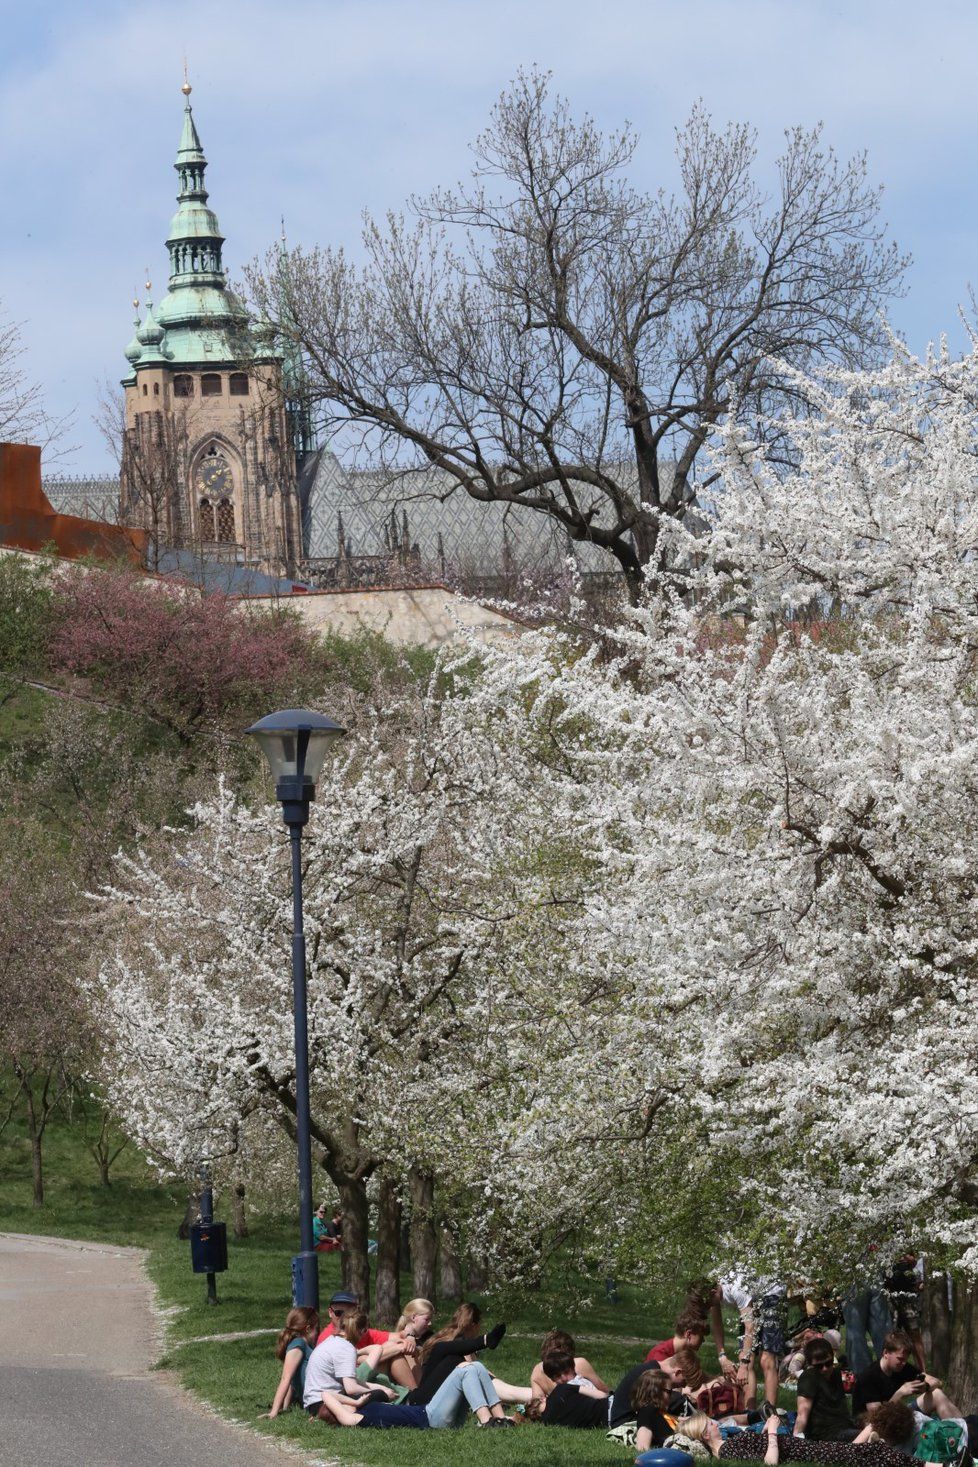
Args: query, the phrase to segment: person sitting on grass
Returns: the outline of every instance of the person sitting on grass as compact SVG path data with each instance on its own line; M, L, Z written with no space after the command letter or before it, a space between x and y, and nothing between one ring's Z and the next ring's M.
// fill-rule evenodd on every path
M569 1354L574 1357L575 1369L575 1376L591 1384L598 1390L607 1394L609 1389L597 1373L587 1358L576 1353L576 1344L572 1336L564 1331L558 1329L549 1331L542 1340L540 1350L540 1360L534 1367L531 1373L530 1384L535 1395L547 1397L553 1389L553 1382L546 1374L543 1368L543 1359L549 1354Z
M299 1405L303 1402L306 1367L314 1348L319 1331L319 1316L317 1310L307 1307L298 1307L290 1310L276 1345L275 1356L282 1364L281 1377L268 1416L271 1420L294 1403Z
M303 1404L307 1410L315 1411L326 1393L343 1394L352 1401L360 1401L369 1398L390 1400L394 1392L384 1387L369 1387L358 1381L356 1374L358 1359L356 1342L366 1327L366 1317L361 1311L354 1311L345 1315L337 1332L320 1341L312 1352L306 1367ZM375 1345L366 1352L371 1368L376 1369L379 1363L381 1346Z
M422 1347L432 1335L432 1323L434 1311L434 1305L428 1299L416 1298L406 1304L395 1326L393 1333L406 1338L413 1338L418 1349Z
M916 1410L895 1396L888 1401L880 1404L856 1439L860 1443L879 1440L919 1459L934 1453L946 1461L957 1461L963 1458L968 1442L968 1425L959 1408L946 1396L934 1377L927 1377L927 1387L918 1394Z
M647 1361L661 1361L672 1357L680 1350L686 1348L698 1353L704 1341L707 1328L704 1317L689 1310L684 1310L675 1321L674 1333L671 1337L652 1346L645 1357Z
M780 1375L782 1383L796 1383L806 1367L803 1347L811 1341L820 1338L826 1340L837 1357L841 1354L843 1345L842 1336L838 1330L831 1328L823 1328L808 1324L802 1324L793 1332L788 1343L788 1352L781 1362Z
M389 1331L370 1327L366 1323L356 1343L362 1372L377 1371L381 1363L396 1386L408 1391L417 1384L418 1378L414 1365L418 1346L416 1339ZM322 1343L336 1333L346 1315L359 1309L357 1295L341 1289L332 1295L328 1305L329 1320L318 1336L317 1345ZM375 1354L374 1347L380 1347L379 1356Z
M853 1413L857 1418L865 1413L872 1418L880 1404L894 1398L904 1401L917 1395L928 1380L938 1383L934 1377L926 1377L912 1356L914 1347L909 1335L901 1331L891 1331L886 1335L879 1361L873 1363L857 1376L853 1394Z
M662 1447L669 1436L677 1430L678 1418L669 1412L670 1384L661 1371L647 1371L640 1375L631 1393L631 1406L636 1425L635 1450L640 1453L648 1450L652 1447Z
M563 1426L577 1428L608 1428L609 1414L609 1397L607 1392L601 1392L589 1381L578 1376L574 1356L567 1351L545 1355L542 1368L553 1385L540 1410L537 1402L528 1414L548 1426Z
M849 1399L845 1389L841 1370L836 1364L832 1347L822 1336L809 1341L804 1348L805 1367L798 1381L797 1413L794 1435L817 1441L839 1441L852 1440L856 1434L851 1418Z
M317 1209L313 1218L313 1234L314 1246L317 1251L332 1251L341 1248L342 1213L337 1207L328 1221L327 1219L327 1206L323 1202Z
M505 1334L506 1324L499 1323L487 1333L475 1334L482 1318L478 1307L471 1303L463 1303L458 1307L447 1325L430 1337L420 1352L421 1380L407 1398L410 1404L427 1406L461 1361L474 1359L479 1352L496 1349ZM483 1366L479 1366L489 1380L497 1401L528 1405L532 1398L531 1388L513 1386L491 1375Z
M697 1413L680 1423L679 1430L665 1442L666 1446L685 1451L692 1457L710 1457L733 1461L763 1461L767 1467L777 1467L780 1462L810 1462L820 1464L836 1464L840 1467L908 1467L906 1456L882 1441L862 1443L833 1441L809 1441L784 1432L778 1416L771 1417L760 1434L749 1429L724 1434L718 1423L704 1413Z
M420 1349L432 1336L433 1303L421 1298L409 1301L388 1337L386 1355L382 1348L382 1360L390 1376L374 1371L368 1378L396 1386L406 1395L420 1383L421 1374ZM364 1366L357 1367L360 1378L364 1378ZM396 1345L401 1347L400 1353L394 1353Z
M452 1369L429 1401L422 1405L415 1403L394 1404L372 1401L358 1403L339 1393L325 1393L315 1414L322 1420L348 1427L364 1426L378 1428L407 1427L418 1429L461 1428L470 1412L474 1413L481 1427L512 1427L516 1422L506 1417L492 1378L481 1362L467 1361Z

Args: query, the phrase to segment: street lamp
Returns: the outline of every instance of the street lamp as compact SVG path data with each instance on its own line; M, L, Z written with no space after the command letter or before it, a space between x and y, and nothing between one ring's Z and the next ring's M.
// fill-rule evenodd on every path
M292 964L295 1036L296 1112L300 1215L300 1252L293 1260L293 1305L319 1308L318 1258L313 1245L313 1216L305 943L303 921L301 850L301 830L308 821L310 803L315 797L317 781L330 747L346 731L326 716L308 710L288 709L265 716L245 731L255 738L264 752L276 783L275 789L290 836L294 919L293 923Z

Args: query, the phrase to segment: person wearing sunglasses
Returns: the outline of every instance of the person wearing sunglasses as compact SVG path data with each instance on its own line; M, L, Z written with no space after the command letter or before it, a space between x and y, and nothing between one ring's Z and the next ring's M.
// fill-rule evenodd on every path
M816 1441L850 1441L856 1436L841 1370L836 1363L832 1348L828 1341L820 1337L808 1341L804 1348L804 1368L798 1382L798 1403L794 1435Z
M413 1389L419 1378L417 1363L419 1342L414 1335L367 1326L362 1331L356 1343L361 1365L370 1365L371 1372L375 1372L382 1367L395 1387L405 1391ZM328 1307L328 1321L318 1336L317 1345L322 1344L341 1330L345 1317L360 1310L357 1295L340 1289L331 1296ZM383 1377L380 1383L388 1383Z

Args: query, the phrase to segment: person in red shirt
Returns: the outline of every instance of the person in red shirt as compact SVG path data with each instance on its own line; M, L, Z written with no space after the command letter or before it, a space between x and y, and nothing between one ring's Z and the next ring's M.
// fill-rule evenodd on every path
M397 1384L410 1388L415 1384L415 1374L408 1359L416 1353L417 1347L415 1339L409 1336L399 1335L390 1331L369 1327L362 1331L356 1342L357 1351L361 1351L376 1345L382 1346L379 1363ZM331 1298L328 1305L329 1322L317 1337L317 1345L336 1334L341 1323L347 1314L358 1311L358 1297L347 1291L337 1291Z
M698 1352L705 1338L706 1326L703 1318L690 1312L682 1312L675 1321L675 1331L672 1337L653 1346L645 1357L646 1361L662 1362L674 1356L678 1350L685 1348Z

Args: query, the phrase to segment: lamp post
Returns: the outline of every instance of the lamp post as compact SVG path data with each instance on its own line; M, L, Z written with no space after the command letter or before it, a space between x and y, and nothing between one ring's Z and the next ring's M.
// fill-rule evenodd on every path
M300 1252L293 1259L293 1304L319 1308L318 1259L313 1243L313 1214L305 944L303 922L301 848L301 831L308 821L310 802L315 798L316 783L331 745L346 731L330 719L311 710L289 709L270 714L247 729L247 734L255 738L267 758L290 837L294 920L293 924L292 963L295 1039L296 1115L300 1216Z

